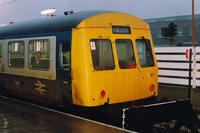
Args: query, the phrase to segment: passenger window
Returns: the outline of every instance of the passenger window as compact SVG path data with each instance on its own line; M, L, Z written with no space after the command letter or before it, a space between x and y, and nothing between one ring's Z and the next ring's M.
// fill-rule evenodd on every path
M71 49L71 43L70 42L68 43L61 43L60 46L60 60L62 68L68 70L70 69L70 63L71 63L70 59L71 55L70 57L71 51L70 53Z
M22 41L14 41L16 42L12 41L14 42L9 42L8 46L9 52L8 51L9 55L8 58L9 66L12 67L20 67L20 68L24 67L24 42Z
M50 41L48 40L31 40L29 43L29 67L33 69L45 69L45 70L49 69L50 63Z
M152 49L150 43L151 42L147 39L137 39L136 42L139 59L141 68L142 67L150 67L154 66L154 62L153 58Z
M98 71L107 70L113 70L115 68L114 63L113 53L112 50L111 41L107 39L93 39L91 40L90 41L90 45L92 56L92 58L94 70Z
M136 68L134 53L132 43L133 42L129 39L117 39L115 43L116 43L117 52L118 58L119 67L122 69L129 69Z

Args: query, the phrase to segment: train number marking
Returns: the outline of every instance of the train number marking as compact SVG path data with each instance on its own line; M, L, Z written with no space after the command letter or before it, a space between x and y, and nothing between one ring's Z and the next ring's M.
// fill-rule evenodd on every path
M154 76L154 73L150 73L149 72L148 77Z
M14 83L17 87L17 88L21 85L19 81L14 81Z
M44 87L45 87L47 86L43 84L38 80L36 81L39 83L34 83L36 84L34 85L38 87L34 89L38 91L39 91L40 94L44 95L44 93L42 93L47 91L41 88Z

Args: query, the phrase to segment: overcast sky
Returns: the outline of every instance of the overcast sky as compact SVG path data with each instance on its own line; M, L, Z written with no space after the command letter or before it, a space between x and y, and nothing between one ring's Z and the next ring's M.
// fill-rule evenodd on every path
M61 15L66 11L71 11L71 10L75 12L86 10L90 10L101 9L111 10L123 12L134 15L142 19L153 18L165 17L183 15L190 15L192 11L192 0L0 0L0 24L7 24L10 22L18 22L28 20L45 17L45 16L40 14L40 11L50 8L56 8L56 12L53 14L57 15ZM194 0L195 2L195 14L200 14L200 0Z

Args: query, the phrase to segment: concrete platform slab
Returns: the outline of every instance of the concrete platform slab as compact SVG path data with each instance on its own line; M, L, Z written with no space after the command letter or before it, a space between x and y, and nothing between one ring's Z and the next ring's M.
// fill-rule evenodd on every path
M5 133L129 133L133 131L131 131L118 128L104 124L73 116L74 115L68 115L61 113L63 112L58 112L51 110L44 109L39 107L33 106L29 104L11 100L6 98L0 97L0 132Z

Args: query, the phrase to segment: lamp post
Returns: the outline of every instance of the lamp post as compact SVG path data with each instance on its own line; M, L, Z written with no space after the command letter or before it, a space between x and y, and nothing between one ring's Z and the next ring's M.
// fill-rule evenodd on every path
M188 86L189 84L188 89L188 98L191 99L192 99L191 96L191 84L192 76L191 78L192 72L195 72L192 70L196 70L195 64L192 69L192 53L193 55L192 50L191 48L190 51L189 54L190 52L189 59L189 75ZM192 47L195 48L195 26L194 11L194 0L192 0ZM196 78L195 74L197 73L193 73L193 79L197 79ZM195 62L194 65L196 62L195 57L194 59L193 57L193 62Z
M194 13L194 0L192 0L192 46L195 47L195 26Z
M48 18L51 12L52 13L56 11L56 9L55 8L51 8L46 10L41 11L41 12L42 15L46 15Z

